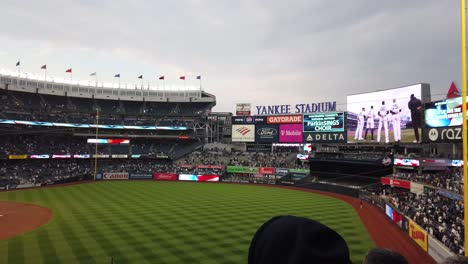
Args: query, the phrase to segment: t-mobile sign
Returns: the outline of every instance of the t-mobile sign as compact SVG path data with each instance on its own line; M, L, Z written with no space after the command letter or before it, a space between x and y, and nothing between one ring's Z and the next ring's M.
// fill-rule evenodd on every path
M302 132L303 128L302 124L282 124L281 126L280 124L280 129L279 142L284 143L301 143L303 139L302 138Z

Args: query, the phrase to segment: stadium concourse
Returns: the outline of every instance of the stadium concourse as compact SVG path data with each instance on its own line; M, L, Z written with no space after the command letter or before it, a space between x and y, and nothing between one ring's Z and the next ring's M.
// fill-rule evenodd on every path
M456 141L435 145L410 143L419 137L418 127L403 134L409 142L405 143L396 138L392 144L346 143L346 134L361 133L363 124L358 118L364 114L349 113L349 130L345 124L346 113L342 112L325 114L337 124L332 131L314 135L312 121L321 114L290 115L283 118L253 117L234 117L230 114L210 113L216 103L216 97L203 91L152 91L86 87L52 83L0 75L0 169L0 191L92 180L138 179L156 180L209 181L292 186L309 191L323 191L347 201L355 207L379 246L392 246L377 237L378 230L363 215L372 214L371 219L381 219L388 216L387 225L400 238L391 241L411 241L411 252L396 246L416 264L418 258L430 261L429 255L437 261L456 254L464 255L463 187L459 151L453 145ZM410 89L427 91L428 85L412 85ZM359 200L366 202L365 213L356 205ZM385 117L380 122L388 122L389 111L382 107ZM394 115L404 113L410 117L410 109L395 111ZM308 146L309 138L322 140ZM413 124L405 117L405 128ZM335 137L321 135L324 133L336 133ZM423 142L430 139L426 136L421 136ZM383 130L388 134L388 123ZM393 129L401 122L394 122ZM417 257L410 256L415 250ZM294 123L273 123L282 121Z

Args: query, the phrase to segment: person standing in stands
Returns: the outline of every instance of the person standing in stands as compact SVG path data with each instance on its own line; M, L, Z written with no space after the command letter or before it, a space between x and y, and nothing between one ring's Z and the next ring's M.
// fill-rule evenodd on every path
M396 101L396 99L393 99L393 103L390 113L391 111L392 117L392 125L394 134L394 138L395 142L400 142L401 140L401 122L400 115L401 109Z
M375 117L375 113L373 109L373 106L371 106L369 111L367 114L366 127L364 139L367 140L367 135L369 130L371 130L371 141L374 141L374 126L375 120L374 122Z
M415 139L412 143L418 143L420 139L419 132L419 127L421 127L422 111L422 104L421 100L416 98L413 93L412 95L411 93L410 100L408 103L408 108L410 109L411 113L411 117L413 129L414 131Z
M382 126L384 127L385 135L385 143L389 143L388 128L388 120L387 116L389 112L386 107L385 105L385 101L382 101L382 104L378 112L379 120L379 124L377 138L377 142L380 142L381 132Z

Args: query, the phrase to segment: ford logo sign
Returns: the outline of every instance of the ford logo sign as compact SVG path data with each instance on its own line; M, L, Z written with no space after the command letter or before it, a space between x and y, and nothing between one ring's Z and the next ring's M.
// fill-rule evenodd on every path
M257 130L257 134L260 136L275 136L277 134L277 130L273 128L262 128Z

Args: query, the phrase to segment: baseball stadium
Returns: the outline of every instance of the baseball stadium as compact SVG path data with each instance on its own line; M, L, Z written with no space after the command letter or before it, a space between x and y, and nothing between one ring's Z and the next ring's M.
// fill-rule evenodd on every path
M256 104L255 99L235 99L231 111L215 111L220 103L228 100L202 83L202 75L190 73L172 77L184 86L171 86L169 75L160 75L146 85L142 74L137 77L138 84L121 83L121 74L110 75L116 83L99 82L97 72L90 73L88 83L73 80L73 73L78 67L64 69L63 76L48 76L48 64L35 66L39 74L21 71L28 61L3 62L4 51L0 48L0 62L17 70L0 70L0 263L144 263L297 264L310 263L343 264L468 263L465 241L468 237L464 224L468 214L463 208L467 199L464 183L468 178L468 156L465 0L460 0L462 85L448 81L441 97L431 80L385 85L363 92L345 92L346 102L328 101L313 89L293 98L305 99L295 104L259 88L256 95L277 101L270 105ZM266 13L256 12L257 24L247 26L253 31L271 19ZM253 72L261 78L270 70L296 86L290 76L278 74L273 66L264 72L257 69ZM226 21L210 17L209 24L214 28L225 26ZM122 57L141 52L136 48L117 50ZM260 66L270 52L263 49ZM89 57L86 62L80 66L95 63ZM192 8L203 1L191 1ZM220 31L228 43L231 37ZM289 18L283 18L280 24L287 24ZM112 52L99 52L109 58ZM276 42L266 36L264 42ZM174 65L172 73L181 71ZM249 2L249 9L257 7Z
M434 263L451 256L464 253L463 241L461 160L459 138L446 139L423 136L415 144L413 130L400 140L387 143L367 140L349 141L365 125L370 131L366 138L377 137L375 122L386 122L393 137L395 128L388 120L395 118L385 110L385 117L374 118L373 111L355 113L352 100L357 95L349 95L348 112L323 112L273 116L251 116L246 105L239 106L236 114L211 112L216 103L216 96L202 91L151 91L85 87L0 75L2 143L1 145L0 241L1 263L246 263L250 242L261 225L274 216L291 215L315 220L335 230L346 242L352 263L360 263L371 248L382 247L397 251L412 263ZM427 83L374 92L373 98L390 98L386 93L392 93L399 103L391 109L402 109L400 119L410 123L411 114L405 100L409 100L408 90L417 98L430 96L430 87ZM449 97L441 101L427 102L424 107L427 114L435 105L445 107L447 111L460 106L459 97ZM442 116L431 116L440 122L424 122L418 132L428 133L434 129L452 129L452 125L440 126ZM433 206L425 210L417 204L433 200ZM402 121L399 128L404 130L411 125Z

